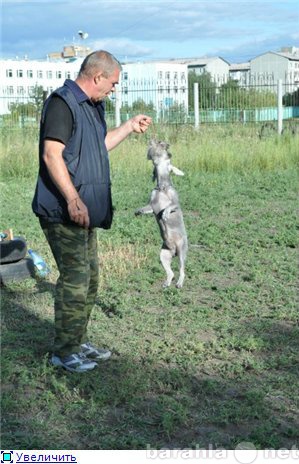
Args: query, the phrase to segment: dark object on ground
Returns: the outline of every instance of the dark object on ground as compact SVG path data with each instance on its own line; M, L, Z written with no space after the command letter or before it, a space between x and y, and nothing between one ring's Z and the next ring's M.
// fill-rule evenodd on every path
M27 252L27 247L25 239L22 237L16 237L11 240L5 240L0 242L0 265L5 264L14 263L19 261L25 257Z
M24 258L15 263L3 264L0 265L0 282L2 286L12 281L22 280L22 279L30 277L34 277L35 273L34 266L33 262L31 258Z

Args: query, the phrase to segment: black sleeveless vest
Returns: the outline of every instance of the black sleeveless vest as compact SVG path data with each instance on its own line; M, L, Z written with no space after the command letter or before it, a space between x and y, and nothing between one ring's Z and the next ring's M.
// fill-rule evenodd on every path
M63 86L52 93L46 101L43 108L41 120L40 143L39 151L40 167L35 193L32 204L33 212L39 217L49 222L66 223L71 223L65 200L51 180L43 159L43 139L42 128L48 104L53 95L57 95L64 100L72 112L73 120L73 132L63 152L63 157L72 181L81 199L88 209L90 221L90 227L98 227L107 229L111 227L113 212L111 194L109 159L108 153L105 145L106 127L104 116L104 106L102 102L94 106L87 97L82 99L83 92L77 90L78 86L72 81L66 80Z

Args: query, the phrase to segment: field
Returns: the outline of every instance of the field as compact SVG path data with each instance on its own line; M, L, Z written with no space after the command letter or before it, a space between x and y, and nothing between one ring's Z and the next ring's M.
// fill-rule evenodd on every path
M298 447L299 412L298 401L298 303L296 289L298 274L298 219L296 215L298 183L298 136L271 137L260 140L255 130L232 126L220 127L210 126L196 131L186 128L155 128L144 137L133 136L111 153L115 221L111 231L98 231L101 268L101 284L90 326L90 335L93 343L113 349L113 358L86 375L68 373L49 365L48 359L53 337L53 297L57 273L49 248L31 211L37 168L37 137L35 132L26 135L12 132L5 135L0 154L2 177L1 228L13 228L14 235L23 235L31 247L43 256L53 270L46 280L29 279L2 287L2 449L87 449L234 448L241 442L249 442L258 449ZM180 197L190 244L184 288L161 289L164 273L159 261L160 237L154 217L134 217L134 210L147 203L152 185L150 164L146 159L146 144L152 133L170 142L174 165L185 171L185 177L172 179Z

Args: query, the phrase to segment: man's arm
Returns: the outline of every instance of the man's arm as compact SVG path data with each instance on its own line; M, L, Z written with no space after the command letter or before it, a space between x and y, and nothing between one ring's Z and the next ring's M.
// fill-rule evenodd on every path
M130 119L120 126L112 130L108 131L105 140L106 146L108 151L112 150L130 134L133 132L138 133L144 133L148 128L152 121L152 119L145 115L139 115Z
M88 211L84 203L82 202L76 189L72 182L62 155L65 145L58 141L45 139L44 144L44 149L43 158L50 176L53 182L67 202L70 219L79 225L88 228L89 224L89 218Z

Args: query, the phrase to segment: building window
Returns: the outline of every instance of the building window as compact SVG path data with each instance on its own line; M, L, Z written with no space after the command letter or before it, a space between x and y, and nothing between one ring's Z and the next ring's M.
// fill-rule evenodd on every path
M163 87L162 86L158 86L158 92L161 93L163 92Z
M65 74L65 78L68 79L72 78L71 77L71 75L70 71L67 71Z
M13 95L14 93L14 87L12 86L8 86L7 89L7 94L9 95Z
M17 71L17 77L19 78L23 78L23 71L24 70L20 69L18 70Z
M37 72L37 78L39 79L43 78L43 72L44 71L40 70L38 71Z
M178 78L178 73L176 72L174 72L174 79L177 80Z
M25 93L25 88L22 86L18 86L17 89L17 94L20 95L24 95Z
M181 92L184 93L185 93L186 89L184 86L182 87L181 88Z
M47 93L50 94L53 92L53 87L47 87Z
M31 70L27 70L27 77L29 78L33 78L33 71Z
M53 77L53 72L50 70L48 70L47 73L47 77L48 79L52 79Z
M13 77L13 73L12 69L7 69L6 72L6 77Z
M162 79L163 78L163 74L162 71L158 71L158 79Z
M169 80L170 78L170 72L166 72L165 74L165 78Z
M62 72L61 71L57 71L56 73L56 77L57 79L61 79L62 77Z
M128 80L128 72L124 72L123 75L123 80Z

